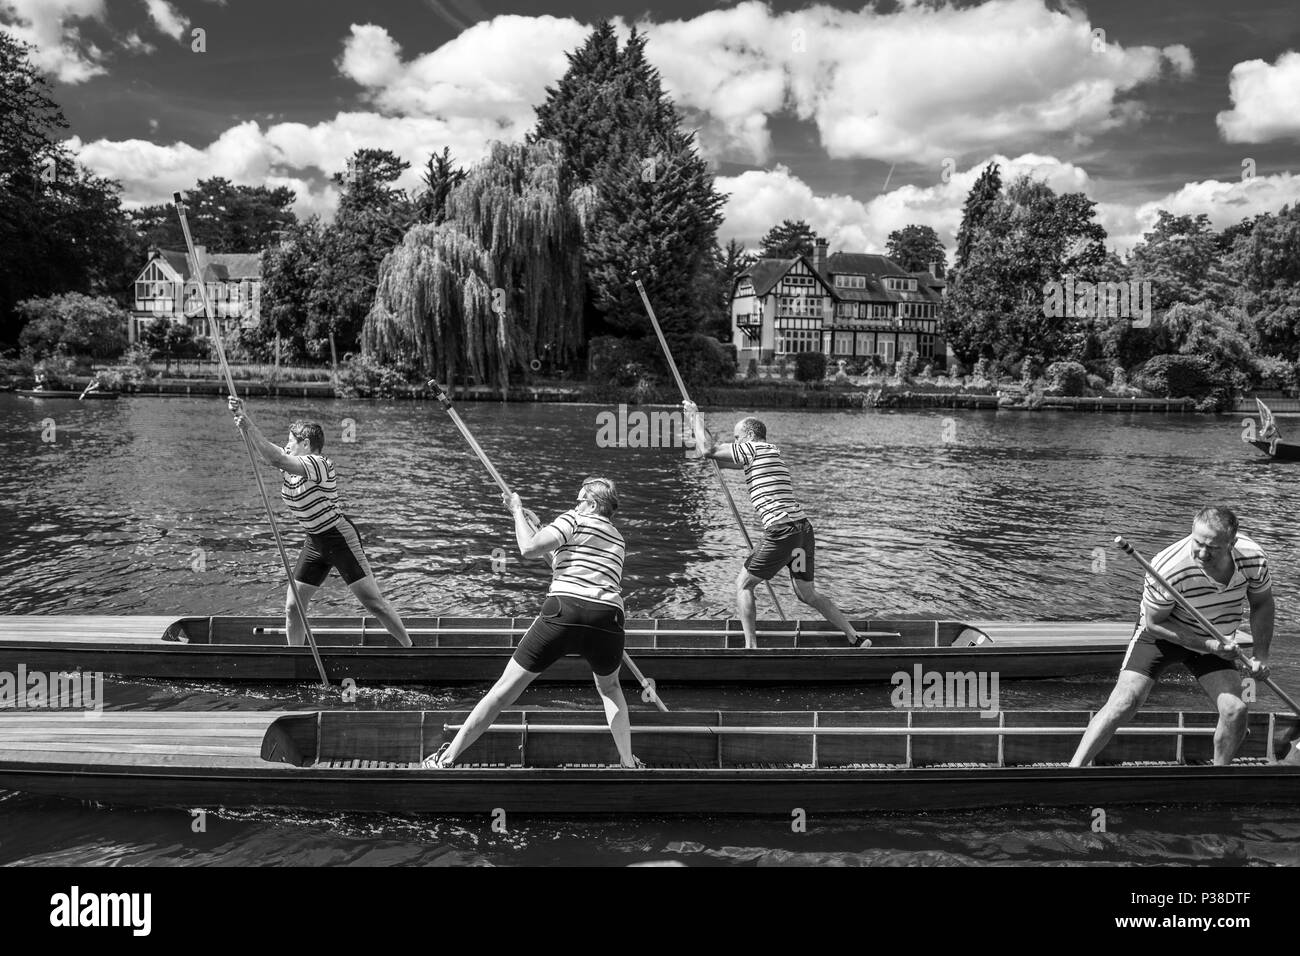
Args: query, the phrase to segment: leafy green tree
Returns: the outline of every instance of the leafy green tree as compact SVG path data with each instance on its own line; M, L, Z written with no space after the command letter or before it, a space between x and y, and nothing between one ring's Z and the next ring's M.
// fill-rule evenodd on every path
M47 297L28 299L18 304L17 311L25 323L18 343L38 359L59 352L107 359L121 353L126 344L126 331L129 314L111 299L104 297L92 297L77 293L67 293Z
M908 225L902 229L892 231L887 238L886 254L894 262L907 271L919 271L928 270L932 264L938 263L938 276L943 276L946 259L946 253L943 245L934 229L930 226Z
M418 222L440 224L447 219L446 204L447 198L452 190L464 180L467 172L453 164L449 148L445 146L442 152L432 154L426 163L422 176L423 188L416 200Z
M1133 250L1129 263L1135 280L1152 282L1153 307L1157 313L1163 313L1176 303L1199 303L1209 298L1211 270L1217 260L1218 246L1217 238L1206 214L1176 216L1165 210L1159 210L1156 224Z
M648 293L674 347L684 347L690 334L709 319L696 303L709 300L711 286L716 284L715 265L716 231L725 197L717 192L707 166L694 150L692 136L684 132L678 111L663 91L660 76L645 59L646 37L635 29L621 50L611 23L601 22L580 48L569 55L569 68L537 110L538 124L529 141L552 140L559 145L564 165L563 188L574 193L584 220L583 264L588 284L584 321L589 335L611 330L630 335L647 335L649 324L629 272L639 268Z
M192 353L195 339L194 330L187 324L176 322L165 316L159 316L144 326L141 330L140 342L156 356L161 355L165 362L164 374L170 374L170 362L175 358L182 358Z
M260 251L276 241L279 234L298 221L291 207L296 198L294 190L287 186L274 187L236 185L220 176L198 181L196 187L184 193L187 215L195 245L204 245L209 253L246 253ZM136 247L141 256L151 246L168 249L185 250L185 241L174 206L169 203L141 207L129 214L137 236Z
M972 187L964 203L962 220L956 236L956 268L963 268L967 263L972 245L983 228L990 211L1001 196L1002 184L999 164L991 163L981 173Z
M65 292L124 296L130 279L127 239L116 183L96 176L79 166L56 136L68 126L57 103L49 96L49 84L30 61L31 49L0 29L0 342L17 342L23 321L16 309L18 301Z
M581 343L582 289L581 206L566 188L558 143L539 141L527 145L495 143L487 159L467 171L466 179L448 195L448 219L440 225L419 224L407 231L400 243L381 263L374 305L364 325L363 347L368 356L412 365L447 382L466 377L477 382L493 382L506 389L510 376L543 355L562 364L574 358Z
M788 259L801 255L811 258L814 254L817 235L805 220L784 220L781 224L771 228L760 241L760 257L765 258Z
M1080 194L1057 195L1045 184L1022 176L1012 182L980 215L978 228L966 230L966 263L952 270L942 316L945 334L955 353L966 363L982 356L998 359L1005 368L1029 356L1039 365L1061 358L1079 359L1087 352L1090 317L1044 314L1047 283L1066 281L1068 277L1095 282L1105 258L1104 229L1093 219L1095 203Z

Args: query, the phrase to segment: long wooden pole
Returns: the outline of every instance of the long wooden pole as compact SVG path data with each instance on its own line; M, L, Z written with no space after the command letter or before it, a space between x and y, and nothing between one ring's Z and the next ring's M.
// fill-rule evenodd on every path
M690 401L685 383L681 376L638 273L634 269L632 276L659 342L684 401ZM730 509L748 548L753 551L753 542L724 477L721 468L715 459L709 458L710 462ZM786 616L773 587L771 581L765 581L766 586L781 619L786 620Z
M430 380L427 385L451 418L453 422L505 496L510 496L512 491L467 427L452 404L449 395L435 380ZM667 712L668 708L659 697L654 680L646 678L625 650L623 654L623 660L642 688L642 698L645 702L654 704L660 711Z
M297 586L252 445L250 435L240 430L287 578L295 607L323 685L330 685L314 636L307 619ZM181 224L191 264L191 271L198 285L213 344L231 397L238 398L223 348L221 335L208 296L186 216L186 211L180 192L173 192L173 199Z
M1144 569L1168 594L1173 600L1194 617L1200 626L1209 634L1234 650L1239 660L1249 663L1251 659L1244 653L1236 642L1222 635L1212 622L1211 622L1180 593L1147 561L1121 536L1116 536L1115 544L1136 560ZM1272 689L1295 714L1300 715L1300 706L1270 678L1264 678L1264 683Z
M670 726L639 725L633 728L634 733L665 735L825 736L859 737L948 736L1077 736L1082 730L1077 726L1000 726L995 722L985 726L927 726L899 727L877 726L829 727L755 725L751 726L674 725ZM532 733L585 734L598 733L608 728L600 725L530 723L524 724L492 724L485 732L511 733L528 732ZM1189 727L1137 725L1117 728L1116 734L1139 736L1212 736L1218 732L1215 726ZM449 732L460 730L461 724L444 723L443 730Z

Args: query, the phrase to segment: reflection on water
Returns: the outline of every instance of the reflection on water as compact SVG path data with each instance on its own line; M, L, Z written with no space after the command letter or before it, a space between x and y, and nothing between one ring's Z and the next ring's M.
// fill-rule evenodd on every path
M1300 685L1300 665L1287 612L1297 581L1293 544L1300 504L1288 491L1300 467L1272 464L1241 442L1239 421L1208 416L917 411L763 410L770 438L783 449L818 535L818 581L851 613L1017 619L1131 618L1136 610L1136 567L1108 544L1120 532L1148 555L1187 532L1191 514L1204 503L1226 502L1273 558L1282 642L1274 657L1278 683ZM1071 815L991 812L821 825L816 834L787 842L788 824L735 821L535 822L492 836L483 822L226 814L210 837L192 834L185 816L98 810L19 796L0 802L0 823L22 838L0 845L0 862L342 862L494 863L679 861L688 864L1028 862L1293 862L1300 821L1291 810L1129 810L1125 839L1094 833ZM219 398L133 399L80 403L0 396L0 613L271 613L283 605L283 576L243 447ZM438 405L261 400L251 410L273 441L295 417L322 421L343 494L387 596L405 613L528 615L537 608L547 580L544 564L516 559L512 528L496 488ZM621 485L619 523L627 541L626 598L632 615L727 617L743 545L709 467L673 449L599 447L596 406L465 404L461 414L504 476L544 518L569 507L584 476L602 473ZM117 681L107 688L110 707L205 709L340 706L318 689ZM670 704L678 708L888 707L888 687L818 689L679 690ZM1091 679L1002 685L1003 707L1080 708L1098 704L1110 681ZM467 706L483 688L362 689L358 707ZM525 701L536 706L594 706L588 688L538 687ZM1182 676L1157 689L1152 706L1206 706L1197 686ZM356 613L352 597L335 578L314 600L316 612ZM726 431L745 409L705 410L714 431ZM754 529L740 474L728 478ZM339 441L347 418L356 421L356 443ZM493 571L494 548L509 553L503 574ZM785 583L778 588L788 612L798 606ZM760 615L776 616L760 592Z

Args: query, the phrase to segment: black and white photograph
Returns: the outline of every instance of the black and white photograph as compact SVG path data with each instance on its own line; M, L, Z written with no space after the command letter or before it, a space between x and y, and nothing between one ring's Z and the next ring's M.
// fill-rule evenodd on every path
M1300 863L1300 126L1300 9L1287 0L929 0L510 4L500 0L0 0L0 869L37 900L19 923L169 939L167 892L272 892L303 876L302 917L359 872L416 902L410 868L899 868L827 887L839 904L892 879L904 910L913 894L1048 897L1067 880L1091 901L1081 927L1114 937L1171 928L1233 946L1286 920L1285 897L1238 878ZM661 908L649 895L631 904L636 921Z

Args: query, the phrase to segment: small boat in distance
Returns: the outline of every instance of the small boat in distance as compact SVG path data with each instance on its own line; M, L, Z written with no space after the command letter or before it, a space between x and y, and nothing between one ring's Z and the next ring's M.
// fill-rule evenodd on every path
M1248 443L1262 451L1274 460L1285 461L1300 461L1300 444L1284 442L1280 440L1280 433L1272 412L1264 402L1257 398L1255 399L1260 415L1260 426L1255 439L1244 439Z
M1087 712L918 710L786 712L638 711L632 717L633 747L646 769L622 769L601 712L590 710L513 710L505 712L452 769L424 770L419 762L458 730L465 711L328 710L303 712L140 712L18 714L0 717L0 789L126 806L302 808L320 812L574 814L679 813L788 815L796 807L811 813L909 812L1013 806L1113 806L1127 804L1300 804L1300 766L1290 743L1300 731L1295 715L1254 712L1239 758L1227 767L1210 766L1217 714L1144 712L1119 730L1090 769L1066 766L1090 716Z
M16 389L16 394L29 398L48 399L70 399L74 400L83 399L111 400L119 397L118 392L104 391L89 391L85 392L68 390Z
M840 684L887 680L920 664L925 670L997 672L1000 679L1049 678L1117 670L1134 629L1131 622L967 622L927 619L857 620L854 626L874 642L870 648L848 647L840 631L822 620L758 621L758 648L746 648L739 619L630 619L625 623L627 649L647 675L664 684ZM320 679L309 647L287 645L283 617L53 616L0 616L0 672L24 664L29 671L79 670L133 677L204 680L313 681ZM534 618L410 617L405 620L414 646L399 648L375 618L323 617L312 620L312 629L330 681L351 679L373 683L456 684L494 681ZM592 676L584 661L565 657L541 676L540 681L587 683Z

